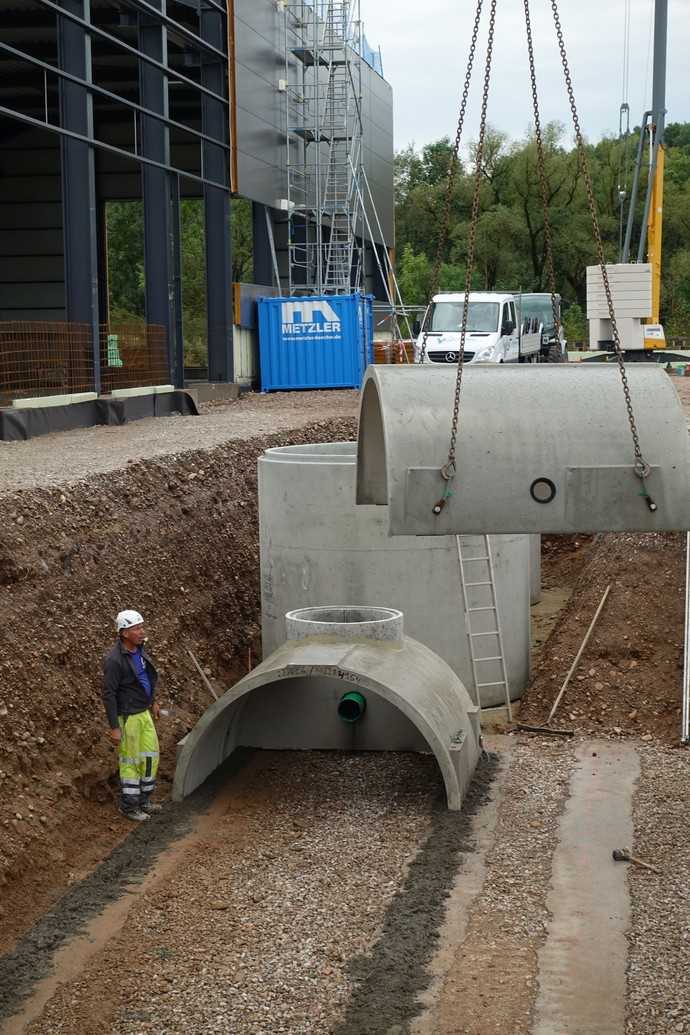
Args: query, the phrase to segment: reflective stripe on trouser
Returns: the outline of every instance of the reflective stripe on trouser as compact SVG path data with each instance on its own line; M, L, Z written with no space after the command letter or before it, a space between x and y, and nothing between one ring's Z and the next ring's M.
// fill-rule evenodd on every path
M124 811L131 811L146 803L155 788L155 779L158 767L159 755L159 745L156 731L150 712L146 711L125 717L119 716L118 719L122 735L119 750L119 772L121 787L121 804Z

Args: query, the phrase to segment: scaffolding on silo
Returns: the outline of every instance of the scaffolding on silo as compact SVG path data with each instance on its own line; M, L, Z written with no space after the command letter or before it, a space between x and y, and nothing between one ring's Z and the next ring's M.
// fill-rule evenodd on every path
M288 255L288 293L343 294L360 289L363 275L361 184L362 156L362 31L359 0L287 0L281 5L285 14L285 68L287 177Z

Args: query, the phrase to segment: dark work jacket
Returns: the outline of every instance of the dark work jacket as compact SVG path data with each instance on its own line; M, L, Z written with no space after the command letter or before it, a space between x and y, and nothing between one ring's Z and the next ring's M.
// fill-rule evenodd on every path
M158 674L152 659L142 646L142 652L152 689L152 696L150 702L143 687L139 681L131 654L123 645L119 639L110 652L106 655L103 665L103 699L108 720L111 729L118 728L118 716L127 716L145 711L149 708L154 698Z

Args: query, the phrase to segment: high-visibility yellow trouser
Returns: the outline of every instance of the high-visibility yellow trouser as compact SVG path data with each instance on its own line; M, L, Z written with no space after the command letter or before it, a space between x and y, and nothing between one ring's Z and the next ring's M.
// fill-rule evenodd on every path
M122 735L119 748L119 771L123 809L132 810L146 803L155 788L155 781L159 760L159 743L155 727L149 710L124 717L119 715L118 719Z

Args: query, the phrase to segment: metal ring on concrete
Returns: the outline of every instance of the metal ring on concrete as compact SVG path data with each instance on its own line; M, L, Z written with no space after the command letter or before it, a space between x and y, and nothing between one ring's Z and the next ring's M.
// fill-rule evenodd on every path
M449 809L459 809L480 754L479 710L471 701L463 685L445 662L423 645L403 635L402 614L389 609L351 608L310 609L290 614L290 639L211 706L190 733L180 742L172 796L179 801L192 792L240 746L296 750L319 749L433 752L442 773ZM344 722L337 710L346 692L355 690L366 699L359 722ZM358 629L348 631L341 627L359 623ZM362 613L379 615L361 621Z
M619 372L611 365L470 366L464 372L457 454L457 473L451 484L451 494L438 516L432 511L445 486L439 470L447 461L456 372L427 365L369 367L363 388L359 423L357 504L387 505L392 535L442 535L452 533L550 533L683 530L690 527L690 454L687 425L674 386L657 364L633 364L627 371L641 445L651 471L644 483L635 474L633 448Z

